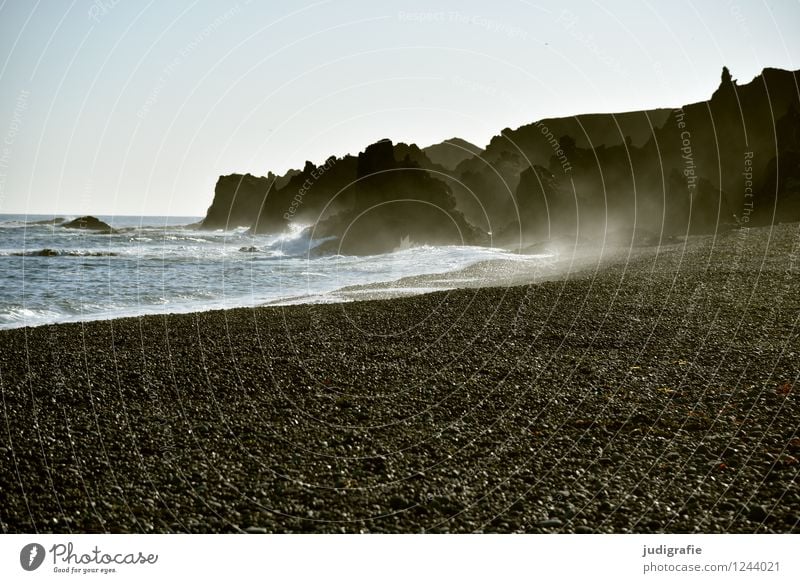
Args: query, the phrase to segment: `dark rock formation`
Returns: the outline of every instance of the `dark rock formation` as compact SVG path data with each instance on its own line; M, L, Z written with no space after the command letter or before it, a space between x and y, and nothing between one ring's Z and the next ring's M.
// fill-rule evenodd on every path
M109 234L115 232L111 226L93 216L83 216L68 222L62 223L61 226L65 228L88 230Z
M251 230L255 234L280 232L290 224L312 225L313 239L331 238L325 245L316 248L316 252L334 252L346 254L372 254L390 251L399 246L403 240L419 244L471 244L481 241L481 236L456 208L445 170L429 160L418 146L382 140L368 147L357 156L331 157L319 166L309 162L279 188L274 188L265 196Z
M753 192L752 198L745 196L740 222L756 225L764 225L776 222L796 222L800 220L800 110L793 104L776 124L777 154L767 164L764 174L765 178ZM747 168L743 168L743 180L746 180Z
M725 67L712 99L678 108L610 114L593 114L543 120L495 135L483 151L457 138L422 149L413 144L392 144L388 139L371 145L357 156L331 157L319 166L307 161L305 168L281 177L222 176L204 224L207 229L249 224L255 234L279 232L291 223L313 225L314 238L336 237L317 250L362 253L390 251L403 239L418 243L492 243L519 248L550 240L614 240L636 242L660 241L679 235L716 232L738 225L800 220L800 123L797 72L768 68L750 82L740 86Z
M12 255L19 256L31 256L48 257L52 257L61 255L61 253L57 250L49 248L45 248L37 251L26 252L12 253Z
M572 208L564 211L559 199L542 201L543 191L529 181L521 181L516 191L517 200L533 199L541 202L516 226L532 240L544 239L551 233L576 233L591 238L622 228L634 228L666 235L713 232L730 228L735 222L746 223L750 214L769 223L774 208L775 220L798 220L795 206L792 202L797 160L792 153L798 151L791 136L796 135L799 120L791 113L798 104L796 73L769 68L747 85L741 86L724 70L721 84L710 100L674 110L663 119L663 110L627 115L627 121L619 126L616 144L606 134L606 143L588 148L567 136L557 139L558 147L549 160L549 168L560 185L558 192L573 191ZM503 143L495 139L486 152L497 160L520 152L509 144L496 153ZM652 132L649 138L637 145L643 134L633 121L637 119ZM500 210L494 210L498 222L514 219ZM541 214L552 216L546 230L541 227ZM536 160L533 148L521 151L525 158ZM494 179L497 199L506 194ZM491 169L479 172L489 182ZM785 165L771 161L776 158L785 160ZM610 123L620 116L606 116ZM658 117L664 120L658 125L652 122ZM553 213L551 206L562 211ZM778 140L778 132L786 136Z
M280 188L271 193L264 201L255 217L255 222L251 216L252 233L256 234L278 232L284 229L291 223L302 224L313 224L319 221L322 216L335 213L351 204L351 192L348 188L357 178L357 157L347 155L342 158L330 157L322 164L317 165L307 161L302 171L297 172Z
M440 166L444 169L450 171L454 171L460 163L477 155L482 155L483 149L467 141L460 138L455 137L433 145L423 148L422 150L431 162Z
M14 256L37 257L114 257L119 255L114 252L94 251L68 250L61 250L49 248L36 250L19 252L14 252L9 255Z
M214 199L202 223L202 228L210 230L223 229L227 230L242 226L251 226L261 210L269 194L287 183L298 171L293 170L280 177L270 172L266 177L257 177L250 174L234 174L220 177L216 185ZM278 220L269 224L274 229L280 229L282 225Z
M398 150L402 152L405 145L394 146L390 140L383 140L366 148L357 158L357 177L344 194L345 206L340 205L335 213L323 214L314 231L315 238L335 237L336 252L344 254L372 254L392 251L405 240L413 244L471 244L484 242L485 237L473 226L467 222L462 213L456 209L456 202L449 186L442 175L423 167L411 157L423 154L418 148L412 147L413 154L406 153L401 161L396 158Z

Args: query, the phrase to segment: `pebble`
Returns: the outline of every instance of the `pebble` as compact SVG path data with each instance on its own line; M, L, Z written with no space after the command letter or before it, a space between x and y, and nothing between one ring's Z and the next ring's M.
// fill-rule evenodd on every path
M747 514L748 518L752 521L757 522L762 522L768 518L769 514L767 509L762 505L754 505L749 508Z

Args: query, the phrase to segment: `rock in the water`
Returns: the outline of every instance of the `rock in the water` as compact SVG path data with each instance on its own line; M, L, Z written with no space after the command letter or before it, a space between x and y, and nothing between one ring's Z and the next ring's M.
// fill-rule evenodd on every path
M260 251L257 247L253 246L244 246L246 247L241 247L239 250L240 252L253 253Z
M109 233L113 233L114 231L112 227L106 223L92 216L84 216L62 224L62 227L76 229L89 230Z

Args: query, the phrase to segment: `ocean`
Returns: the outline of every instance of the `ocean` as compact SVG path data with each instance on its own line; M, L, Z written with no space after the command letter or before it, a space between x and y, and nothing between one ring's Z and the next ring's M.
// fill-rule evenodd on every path
M388 254L363 257L339 255L316 257L308 253L312 243L301 225L282 235L248 235L246 227L228 231L203 231L190 226L201 217L177 217L97 216L118 231L110 235L39 223L53 220L53 215L0 215L0 329L65 322L86 321L152 314L180 313L271 304L345 301L353 298L336 293L345 286L390 282L408 276L451 272L484 260L525 258L502 249L467 246L406 246ZM452 288L443 280L442 289Z

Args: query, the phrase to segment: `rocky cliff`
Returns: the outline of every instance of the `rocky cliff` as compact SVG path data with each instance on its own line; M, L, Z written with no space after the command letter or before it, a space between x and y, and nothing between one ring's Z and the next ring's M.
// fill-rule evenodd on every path
M324 250L345 253L375 253L393 250L402 241L437 244L493 244L521 246L557 237L599 241L612 233L622 242L655 241L668 236L695 233L709 233L739 225L800 220L800 108L797 72L768 68L750 82L739 86L725 67L719 87L708 100L676 108L612 114L589 114L541 121L500 132L483 150L456 138L425 148L382 140L355 156L331 157L319 165L307 162L304 168L281 176L232 175L219 178L213 203L203 224L205 228L228 228L247 224L256 233L280 232L290 223L312 224L315 238L330 238Z

